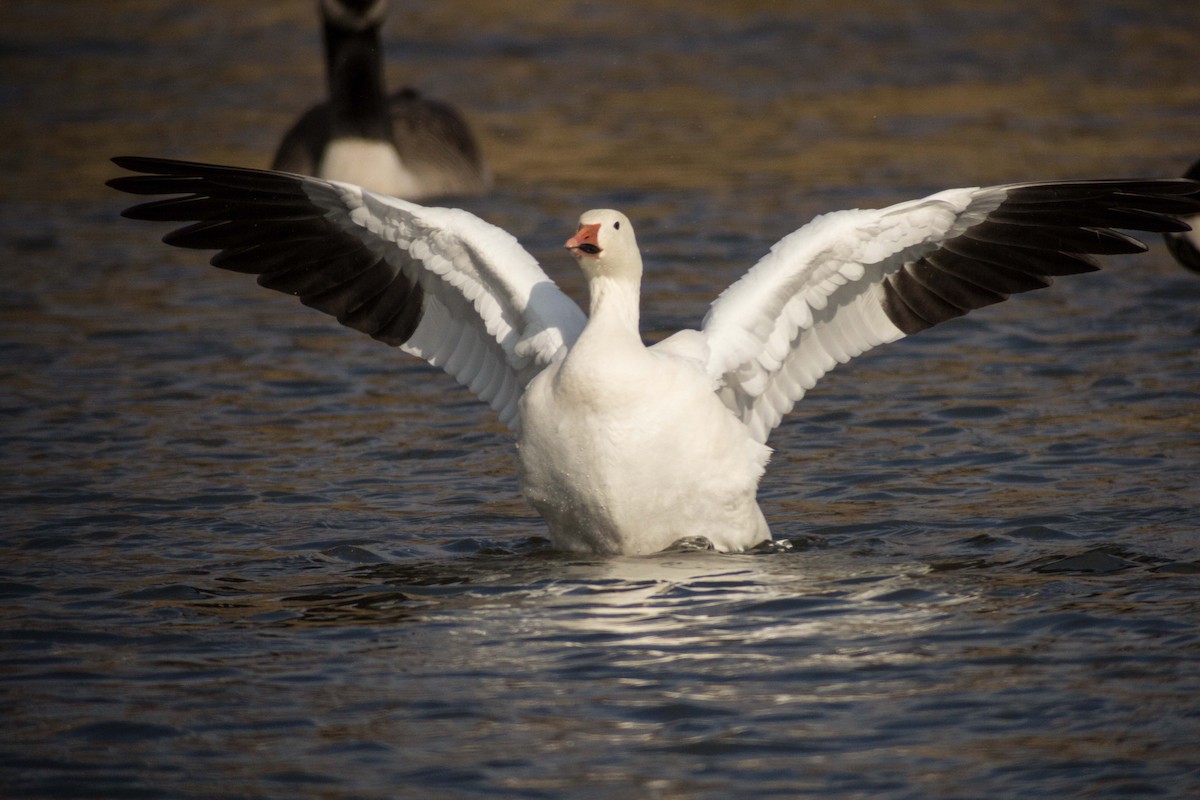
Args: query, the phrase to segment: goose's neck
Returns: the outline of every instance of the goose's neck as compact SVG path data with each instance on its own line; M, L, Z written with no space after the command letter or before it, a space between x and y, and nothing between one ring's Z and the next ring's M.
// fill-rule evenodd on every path
M638 305L639 281L602 276L589 278L589 290L591 299L588 323L562 363L555 382L557 390L564 401L594 408L614 409L635 400L644 389L646 374L646 350L638 330Z
M589 282L590 306L589 327L603 329L606 338L621 336L634 339L641 344L639 329L640 278L601 276L592 277Z
M391 122L387 113L378 23L370 24L360 29L354 29L327 18L324 22L324 36L333 138L348 137L391 140Z

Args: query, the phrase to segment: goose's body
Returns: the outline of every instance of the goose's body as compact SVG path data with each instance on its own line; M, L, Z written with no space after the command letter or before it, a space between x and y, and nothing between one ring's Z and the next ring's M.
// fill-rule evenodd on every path
M320 0L329 98L306 111L286 133L272 162L273 169L353 183L384 194L416 200L449 195L462 196L482 194L491 186L491 176L469 127L452 106L426 98L409 87L389 96L385 93L379 31L386 13L386 0Z
M567 352L532 379L521 398L518 448L522 494L548 522L552 538L560 548L609 554L656 552L684 538L703 537L720 550L743 550L770 538L766 523L754 497L767 461L769 448L748 436L747 429L718 398L713 382L700 365L661 348L645 348L638 332L638 298L641 264L629 221L613 210L584 214L582 225L623 226L627 273L605 274L596 267L597 255L578 254L590 279L591 307L587 325ZM696 435L680 435L681 424Z
M256 274L261 285L293 294L345 324L440 366L495 410L517 436L521 491L548 522L552 541L562 549L608 554L652 553L688 537L703 537L719 550L740 551L770 538L754 495L768 458L767 436L794 404L831 368L877 345L901 338L1015 293L1048 286L1053 276L1096 270L1087 253L1125 253L1146 249L1112 227L1167 233L1187 230L1177 217L1200 211L1200 183L1184 180L1041 183L951 190L887 208L828 213L789 235L716 300L698 330L684 330L648 348L637 333L642 261L629 219L612 210L587 211L567 245L588 279L590 314L585 316L510 235L464 211L421 206L319 178L165 160L129 158L116 163L146 175L117 178L109 184L134 194L177 196L136 206L124 213L135 219L194 222L163 239L177 246L218 249L213 265Z

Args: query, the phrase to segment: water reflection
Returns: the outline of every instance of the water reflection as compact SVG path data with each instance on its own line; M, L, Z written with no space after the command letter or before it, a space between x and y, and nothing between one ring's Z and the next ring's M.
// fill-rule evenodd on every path
M371 565L356 569L346 584L322 584L320 592L276 597L280 613L269 621L289 626L391 625L399 623L486 630L488 639L513 639L524 653L602 646L611 654L605 668L635 671L686 662L706 665L705 670L732 670L733 675L750 662L786 663L786 669L828 672L848 658L858 666L869 663L903 663L915 657L912 653L888 650L868 643L925 635L947 618L945 608L975 602L973 596L912 588L912 579L929 569L914 563L895 571L858 574L843 558L813 560L811 554L779 553L733 556L711 553L668 553L649 557L578 561L544 549L529 554L476 556L454 561ZM501 671L490 652L477 668ZM473 661L468 647L455 661Z

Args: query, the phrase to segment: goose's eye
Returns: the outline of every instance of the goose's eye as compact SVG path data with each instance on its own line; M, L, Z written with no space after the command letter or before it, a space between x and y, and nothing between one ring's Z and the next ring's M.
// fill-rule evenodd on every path
M587 254L594 255L600 253L600 248L593 244L589 243L585 243L578 246L579 250Z
M620 228L620 221L616 221L615 220L613 228L619 230Z

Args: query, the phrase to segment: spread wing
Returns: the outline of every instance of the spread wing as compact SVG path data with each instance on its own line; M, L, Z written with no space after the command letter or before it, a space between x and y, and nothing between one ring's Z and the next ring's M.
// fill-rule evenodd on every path
M132 219L192 223L165 235L164 242L181 247L219 250L210 261L216 267L258 275L259 285L297 296L301 302L336 317L339 322L439 366L498 412L501 421L515 430L519 425L518 399L530 379L574 342L587 320L582 312L546 275L533 258L511 235L463 210L425 207L368 191L356 186L292 174L158 159L125 157L113 159L120 167L146 174L112 179L109 186L137 195L173 195L126 209L123 215Z
M762 442L797 401L830 369L880 344L893 341L1020 292L1050 286L1053 277L1098 269L1089 255L1140 252L1146 246L1112 228L1159 232L1186 231L1178 216L1200 211L1200 203L1188 198L1200 185L1187 179L1024 184L952 190L882 209L843 211L825 215L779 241L764 258L713 303L699 332L682 332L658 345L703 364L725 404L749 426L754 437Z

